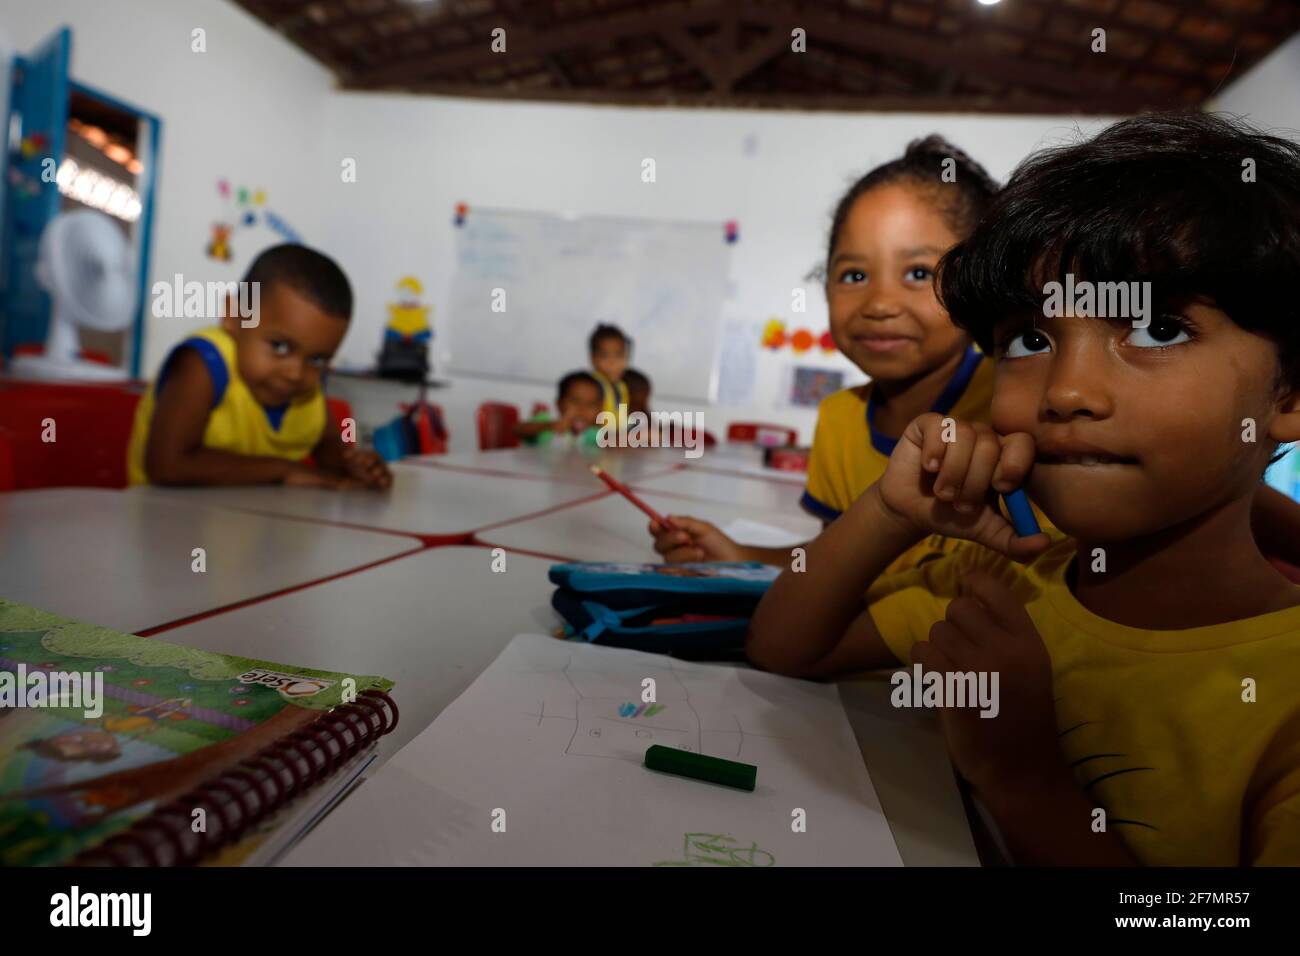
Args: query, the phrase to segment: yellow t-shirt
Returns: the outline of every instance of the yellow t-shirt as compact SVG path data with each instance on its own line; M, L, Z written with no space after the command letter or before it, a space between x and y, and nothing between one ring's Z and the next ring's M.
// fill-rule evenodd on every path
M199 331L176 346L164 362L157 379L138 404L128 450L128 474L131 485L149 482L144 466L145 454L158 391L171 361L181 348L192 348L202 357L213 380L214 396L203 438L204 447L240 455L276 457L299 461L307 457L321 440L326 424L326 401L322 390L283 406L268 408L257 401L239 375L233 338L220 327Z
M1061 752L1082 790L1106 811L1107 823L1147 865L1214 866L1300 864L1300 607L1219 625L1177 630L1147 630L1120 625L1092 614L1073 597L1065 578L1076 552L1075 542L1056 533L1051 548L1025 567L975 544L897 576L880 578L868 592L869 611L887 646L901 662L909 662L913 642L927 640L932 624L943 619L961 573L978 567L1007 584L1027 608L1051 658ZM1243 702L1243 680L1254 679L1256 702Z
M800 503L807 512L827 523L834 520L883 475L897 440L877 433L870 425L871 384L836 392L821 401L808 470L806 488ZM972 347L932 410L964 421L988 423L992 396L995 362ZM935 534L902 555L885 572L894 574L951 551L965 543Z
M617 415L619 404L626 406L630 403L628 387L622 380L614 382L598 371L592 370L590 374L595 378L602 390L603 411Z

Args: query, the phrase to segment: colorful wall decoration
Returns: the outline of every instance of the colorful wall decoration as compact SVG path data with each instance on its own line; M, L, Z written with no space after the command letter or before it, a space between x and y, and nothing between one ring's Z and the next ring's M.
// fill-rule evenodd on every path
M790 331L783 320L773 317L764 326L761 343L764 348L775 351L788 347L796 354L802 354L810 351L815 347L824 353L832 353L837 351L828 329L818 335L805 327Z
M265 189L241 187L232 190L229 180L222 179L217 182L217 191L222 200L223 207L220 219L212 223L211 234L206 250L208 257L222 261L230 261L234 255L231 240L237 230L245 230L255 227L260 221L287 242L302 242L299 234L275 212L265 207L267 198Z

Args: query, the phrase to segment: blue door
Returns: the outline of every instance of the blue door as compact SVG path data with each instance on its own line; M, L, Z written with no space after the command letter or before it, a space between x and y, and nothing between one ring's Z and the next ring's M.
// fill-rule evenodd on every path
M35 268L40 238L45 226L60 210L60 195L50 169L56 170L64 155L69 95L70 29L62 28L27 57L15 57L8 117L9 136L6 174L3 256L0 273L0 350L7 359L19 343L44 343L51 305L48 296L35 282Z

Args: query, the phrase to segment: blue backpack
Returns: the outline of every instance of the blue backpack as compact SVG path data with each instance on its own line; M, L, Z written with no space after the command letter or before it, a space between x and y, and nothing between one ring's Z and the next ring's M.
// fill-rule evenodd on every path
M551 566L548 579L558 586L551 603L566 623L561 633L566 638L687 658L737 659L744 657L744 643L749 621L764 593L779 574L780 568L758 563L721 563L657 564L584 562Z

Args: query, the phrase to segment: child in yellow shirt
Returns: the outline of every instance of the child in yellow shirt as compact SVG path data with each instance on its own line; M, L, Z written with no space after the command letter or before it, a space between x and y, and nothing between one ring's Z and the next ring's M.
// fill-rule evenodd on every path
M933 691L952 760L993 816L1018 863L1084 865L1300 865L1300 589L1281 577L1261 554L1251 523L1262 474L1279 445L1300 440L1300 325L1294 320L1294 290L1300 270L1300 146L1203 113L1127 119L1087 142L1041 153L1020 166L979 227L940 264L941 293L951 315L998 363L990 424L962 422L946 437L942 414L922 414L906 428L881 479L808 548L806 573L778 578L755 616L747 647L752 662L783 673L813 677L914 662L895 679L897 706L915 706L920 684ZM1060 531L1019 538L997 508L996 495L1023 486ZM1143 307L1051 305L1056 284L1124 283ZM902 574L881 575L895 556L935 532L977 543ZM960 696L979 684L995 688L993 706L982 711ZM1258 181L1241 181L1243 156L1256 161Z
M970 420L987 421L994 364L975 349L968 334L954 326L933 292L933 271L940 257L973 228L998 188L982 166L936 134L910 143L903 156L865 173L839 200L833 218L826 255L825 284L832 337L838 349L872 379L868 384L835 393L821 402L802 506L816 517L829 524L881 475L901 431L917 414L931 410ZM670 561L757 561L788 565L791 549L741 546L705 520L673 515L682 531L673 532L651 523L656 549ZM937 535L899 558L898 567L908 567L951 549L956 543Z
M127 458L131 484L212 485L277 483L334 488L361 487L385 489L392 477L376 452L344 444L337 425L328 414L320 379L348 329L353 297L346 276L329 257L300 245L283 243L257 256L243 281L257 284L257 315L244 320L231 297L219 325L199 331L174 348L137 409ZM310 454L316 467L303 462Z
M589 337L589 349L592 368L591 374L600 386L602 395L602 410L617 415L619 404L626 406L630 404L629 389L623 378L628 366L631 341L619 327L606 324L598 324Z

